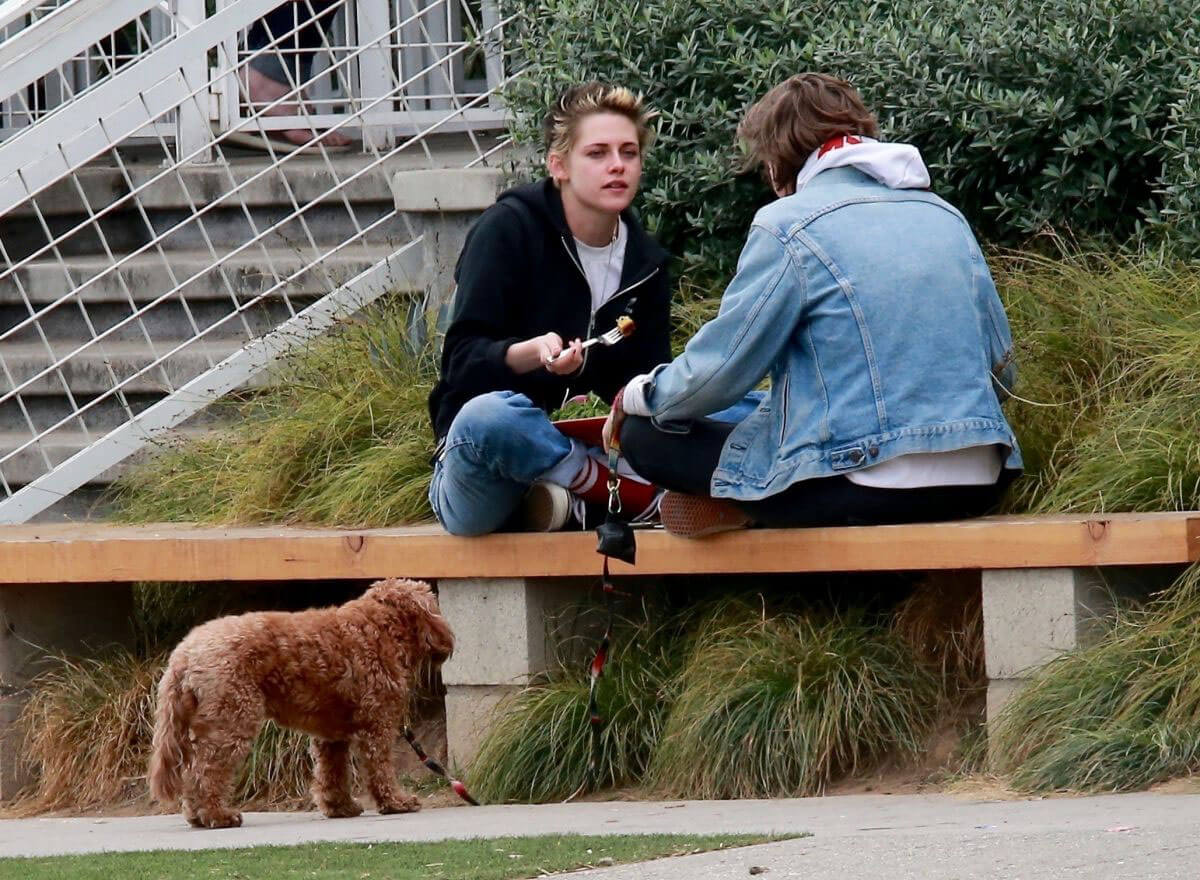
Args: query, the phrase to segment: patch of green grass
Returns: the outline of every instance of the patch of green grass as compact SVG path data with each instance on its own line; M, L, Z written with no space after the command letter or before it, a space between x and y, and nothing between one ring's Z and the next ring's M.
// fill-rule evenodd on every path
M1200 507L1200 384L1195 382L1194 366L1200 353L1200 267L1193 264L1163 263L1149 257L1078 253L1052 257L1016 253L993 258L992 265L1010 317L1020 373L1017 392L1023 399L1005 405L1026 459L1026 473L1010 497L1010 508L1038 512L1179 510Z
M315 844L292 847L259 847L254 849L113 853L0 861L0 876L28 880L108 880L116 876L128 880L188 880L199 877L215 880L257 877L332 880L504 880L511 878L530 878L597 865L604 858L620 864L790 839L788 835L641 835L593 837L568 835L561 836L519 837L417 843Z
M1005 775L1015 787L1026 790L1120 791L1141 788L1161 780L1200 771L1200 620L1200 566L1192 566L1173 587L1143 607L1121 608L1111 626L1092 646L1064 654L1047 665L1010 703L991 725L992 770Z

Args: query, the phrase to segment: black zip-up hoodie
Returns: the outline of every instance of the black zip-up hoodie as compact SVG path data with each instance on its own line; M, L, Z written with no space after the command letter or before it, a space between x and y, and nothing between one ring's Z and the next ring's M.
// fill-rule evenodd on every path
M670 360L669 331L670 301L665 252L647 233L629 210L622 214L628 233L619 291L591 316L591 295L564 212L560 193L548 178L506 191L481 216L469 231L455 270L457 288L452 321L446 333L441 360L441 376L428 401L435 437L443 438L461 407L476 395L505 389L522 393L548 412L561 406L568 396L593 391L607 402L632 377ZM569 376L557 376L542 368L519 376L504 363L508 346L553 330L566 342L608 331L626 313L635 320L635 332L610 347L595 345L586 350L583 367Z

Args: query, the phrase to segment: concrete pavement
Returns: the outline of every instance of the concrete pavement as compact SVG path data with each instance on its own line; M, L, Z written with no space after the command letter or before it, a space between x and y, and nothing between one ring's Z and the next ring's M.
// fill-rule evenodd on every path
M189 828L179 816L0 820L0 857L123 850L224 848L325 841L408 841L537 834L808 832L812 837L726 852L705 854L584 873L600 880L680 880L746 878L752 866L767 867L766 880L854 877L858 880L1000 880L1075 878L1179 880L1200 876L1200 799L1198 795L1141 793L1083 798L989 801L962 795L860 795L768 801L687 802L617 802L434 809L412 815L329 820L312 813L250 813L241 829L204 831Z

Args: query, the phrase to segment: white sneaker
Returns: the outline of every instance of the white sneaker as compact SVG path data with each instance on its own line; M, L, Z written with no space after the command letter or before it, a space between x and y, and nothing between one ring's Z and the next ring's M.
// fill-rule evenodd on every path
M547 482L535 482L530 486L521 503L521 520L527 531L549 532L561 530L571 517L574 497L566 488Z

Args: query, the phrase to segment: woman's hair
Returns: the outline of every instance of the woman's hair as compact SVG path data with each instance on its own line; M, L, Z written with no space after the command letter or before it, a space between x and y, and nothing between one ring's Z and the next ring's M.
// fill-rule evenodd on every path
M737 131L747 150L744 171L761 165L769 183L774 187L794 179L813 151L830 139L842 135L878 136L878 126L874 115L867 109L857 91L846 81L821 73L802 73L793 76L774 87L748 110Z
M642 95L636 95L627 88L592 81L570 87L561 93L546 115L543 124L544 142L548 153L566 154L574 144L579 124L587 116L598 113L611 113L627 117L635 126L640 150L646 149L654 139L649 123L658 113L644 107Z

